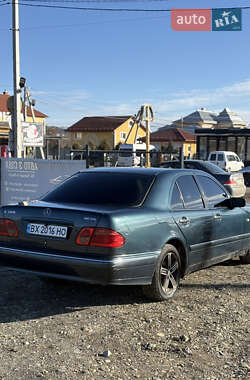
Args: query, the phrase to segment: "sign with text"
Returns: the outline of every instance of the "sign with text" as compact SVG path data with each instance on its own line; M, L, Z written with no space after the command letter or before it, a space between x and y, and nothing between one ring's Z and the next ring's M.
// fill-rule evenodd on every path
M29 159L5 158L1 158L1 205L16 203L20 201L36 200L72 175L77 171L86 169L86 160L51 160Z
M173 30L178 31L242 31L241 12L242 10L239 8L217 8L215 9L171 9L171 26Z
M178 31L211 31L211 9L171 9L171 26L173 30Z
M23 146L40 147L44 146L44 131L43 124L41 123L34 123L22 122L23 140Z

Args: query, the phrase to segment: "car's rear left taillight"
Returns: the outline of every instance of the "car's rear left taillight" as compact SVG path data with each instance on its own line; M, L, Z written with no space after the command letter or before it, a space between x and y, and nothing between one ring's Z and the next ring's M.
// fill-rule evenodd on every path
M14 237L18 237L18 230L16 224L13 220L2 218L0 218L0 236Z
M83 245L99 247L103 247L118 248L124 245L125 243L125 238L119 233L113 230L104 228L99 228L85 227L80 230L80 231L77 236L76 241L77 245Z

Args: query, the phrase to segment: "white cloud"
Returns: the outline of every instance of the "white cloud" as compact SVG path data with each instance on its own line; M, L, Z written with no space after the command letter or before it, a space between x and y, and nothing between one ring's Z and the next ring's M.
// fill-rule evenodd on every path
M202 107L218 113L226 107L228 107L242 116L245 120L250 122L250 79L214 89L192 89L177 93L157 95L157 98L144 98L142 93L139 98L136 93L134 98L131 97L128 102L122 102L118 100L106 100L102 95L100 97L83 90L73 90L70 92L59 92L31 91L37 99L37 108L49 115L48 124L70 126L76 121L85 116L124 115L136 114L142 104L150 103L155 111L157 125L162 125L167 124Z

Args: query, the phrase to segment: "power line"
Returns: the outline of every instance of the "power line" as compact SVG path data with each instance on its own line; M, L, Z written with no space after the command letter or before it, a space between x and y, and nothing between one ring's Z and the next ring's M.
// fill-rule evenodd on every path
M167 2L172 0L27 0L25 1L32 2L45 2L58 3L56 2L65 3L107 3L132 3L139 2L137 3L158 2ZM3 0L1 1L5 1L7 0Z
M127 8L102 8L82 7L75 7L65 6L49 5L35 4L19 3L20 5L25 6L43 8L61 9L80 10L87 11L91 11L122 12L171 12L171 9L153 9ZM250 9L250 6L244 6L240 7L230 7L226 9ZM212 8L215 9L222 9L220 8ZM198 8L201 9L203 8Z

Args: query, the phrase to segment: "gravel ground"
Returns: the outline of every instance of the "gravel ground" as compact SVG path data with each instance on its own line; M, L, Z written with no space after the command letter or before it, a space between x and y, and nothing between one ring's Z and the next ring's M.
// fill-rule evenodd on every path
M245 379L250 378L249 348L250 335L249 312L250 265L241 265L237 259L191 274L181 282L181 286L174 299L168 302L158 303L147 301L137 287L106 287L67 283L54 285L35 276L2 269L0 273L0 359L0 380L26 380L41 379L58 380L91 379L124 380L142 378L146 380L173 379L204 379L208 380Z

